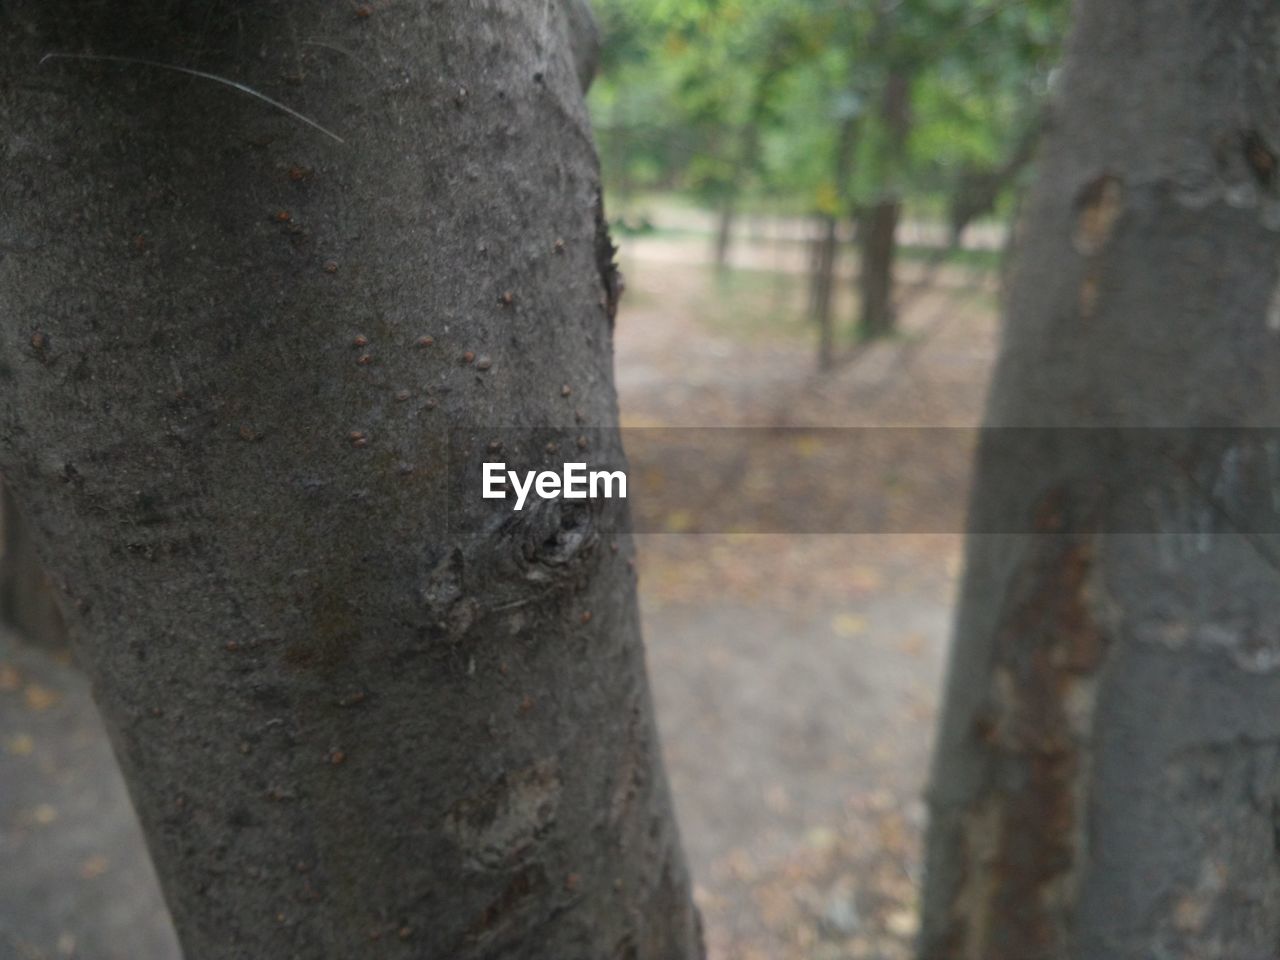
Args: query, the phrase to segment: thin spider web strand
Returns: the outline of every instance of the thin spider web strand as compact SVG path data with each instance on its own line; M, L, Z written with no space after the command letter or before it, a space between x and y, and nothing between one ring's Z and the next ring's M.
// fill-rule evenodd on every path
M308 125L341 144L346 142L343 138L294 109L244 84L221 76L191 68L144 59L114 55L82 54L52 52L44 55L39 62L39 66L52 59L96 61L139 65L176 72L216 82L251 96Z

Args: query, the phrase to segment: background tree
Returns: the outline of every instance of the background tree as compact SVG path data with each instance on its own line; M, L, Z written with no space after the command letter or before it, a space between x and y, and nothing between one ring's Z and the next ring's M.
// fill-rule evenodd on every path
M969 522L974 532L1036 530L1035 536L971 536L949 684L934 760L922 958L1272 957L1280 938L1279 778L1275 761L1280 734L1274 431L1221 428L1273 428L1280 420L1280 350L1276 336L1280 256L1277 180L1280 7L1215 1L1181 6L1080 2L1077 26L1050 115L1041 164L1011 285L1003 350L989 404Z
M612 81L597 99L597 121L607 132L605 141L626 143L630 149L609 150L620 189L629 193L634 180L657 180L667 186L679 184L717 213L713 252L717 267L725 267L741 197L757 184L762 165L761 138L764 129L777 124L780 104L778 85L792 64L813 50L805 19L797 15L798 5L777 0L651 0L635 5L606 0L598 5L609 50L603 66ZM672 127L682 131L685 148L675 152L665 140Z
M1057 0L1040 0L1016 5L995 1L970 5L937 0L878 0L869 32L869 53L877 67L871 89L879 100L859 211L860 270L858 276L861 311L858 333L864 339L883 337L894 332L895 264L904 199L912 194L936 200L938 193L950 200L953 236L979 215L991 214L1030 159L1035 126L1068 7Z
M0 101L1 468L60 587L81 662L91 676L188 957L359 956L470 957L694 958L701 949L651 716L622 520L616 508L541 507L513 517L505 504L448 496L502 436L516 457L527 438L501 429L541 424L568 447L584 427L615 424L610 329L618 290L580 82L591 70L585 11L571 4L445 3L354 7L313 1L227 6L15 2L4 6ZM204 72L198 77L156 67L167 62ZM593 456L620 458L602 439ZM291 107L276 110L245 87Z
M947 0L700 0L696 2L596 0L613 50L593 102L606 158L609 186L628 208L658 193L682 196L717 211L714 250L722 263L736 210L755 209L814 220L809 309L818 330L820 364L829 367L843 342L891 333L897 229L905 203L922 219L942 220L949 205L966 224L978 216L1003 215L1030 153L1019 145L1030 144L1068 6L1063 0L958 4ZM860 215L861 264L856 276L859 319L838 336L832 296L843 250L838 237L851 235L855 213Z
M819 329L819 367L825 371L835 365L836 333L832 311L841 218L842 200L848 196L853 160L857 147L861 109L857 95L850 91L842 106L833 167L833 178L830 199L819 212L820 230L815 242L814 262L812 268L810 311Z

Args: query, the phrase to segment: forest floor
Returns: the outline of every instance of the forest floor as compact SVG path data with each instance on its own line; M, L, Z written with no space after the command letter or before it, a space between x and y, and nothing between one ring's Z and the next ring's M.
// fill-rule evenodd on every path
M639 534L642 609L660 729L712 960L895 960L907 957L916 930L924 783L961 549L958 525L965 496L967 453L964 443L937 443L937 434L907 430L878 452L871 470L855 459L829 461L780 430L755 455L746 479L758 496L722 497L724 478L684 462L647 463L633 450L633 467L715 479L707 501L733 500L735 529L752 529L751 514L788 495L811 514L786 514L781 525L813 529L855 489L859 503L882 504L888 528L915 532L836 535L666 532ZM721 277L708 264L709 239L694 235L626 238L621 258L628 285L617 327L617 368L624 425L635 427L963 427L977 424L996 345L994 281L989 272L903 263L899 336L863 350L850 347L837 370L817 376L813 327L804 317L804 258L801 244L741 244ZM83 679L67 660L0 635L0 956L24 960L176 960L178 954L132 814ZM681 512L660 502L647 529L683 530L660 519ZM837 312L852 317L851 284L844 281ZM789 471L806 482L794 491L779 479ZM795 470L796 457L814 459L813 470ZM854 446L878 446L864 429Z
M862 534L640 534L641 608L664 748L705 927L710 960L895 960L909 957L917 926L925 780L960 561L968 460L964 442L938 443L936 430L860 431L853 447L893 433L902 462L893 478L868 470L841 472L819 462L808 473L804 501L829 511L821 485L857 489L860 504L892 496L914 476L948 477L949 491L928 483L900 498L890 527L921 532ZM804 316L804 262L800 247L739 249L723 278L709 266L706 238L641 237L624 241L622 259L628 289L617 325L617 360L623 422L629 426L970 427L978 423L997 344L994 276L946 266L932 273L910 261L902 265L898 337L857 352L830 374L815 374L815 332ZM795 471L794 444L779 430L773 455L753 444L752 470ZM741 496L733 518L748 525L755 500ZM847 293L837 307L845 319L854 313Z

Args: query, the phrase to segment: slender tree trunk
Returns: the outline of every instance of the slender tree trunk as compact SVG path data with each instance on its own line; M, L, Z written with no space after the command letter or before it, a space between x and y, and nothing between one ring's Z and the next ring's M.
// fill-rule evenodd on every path
M1044 127L1043 113L1039 113L1021 134L1009 155L1001 165L993 169L970 170L962 174L948 203L948 216L952 248L959 248L966 228L976 220L993 213L1001 197L1016 181L1034 158Z
M829 370L834 364L835 337L832 310L833 284L838 246L838 222L835 216L823 213L819 219L819 233L814 242L812 265L810 314L817 325L819 334L818 365L820 370Z
M787 257L789 242L793 239L788 230L789 219L785 208L779 205L770 218L772 224L771 239L774 281L772 285L772 300L771 309L775 314L779 314L791 308L789 302L793 290L791 274L787 268Z
M309 0L216 6L12 1L3 8L0 72L0 465L60 586L80 658L91 675L188 958L689 958L699 955L697 928L653 725L619 501L582 506L553 501L515 515L506 503L449 495L448 480L490 458L484 439L501 428L538 423L573 440L581 426L616 424L611 325L617 289L581 82L591 63L584 37L570 54L575 5L486 1L361 6ZM264 93L344 138L345 144L235 88L137 63L40 59L64 50L187 65Z
M808 265L808 277L806 314L811 317L816 317L819 291L818 286L821 279L820 272L820 262L823 250L824 230L824 215L816 212L813 216L814 230L807 243Z
M61 649L66 647L66 629L58 607L53 587L36 553L36 549L26 524L18 513L9 491L0 486L0 618L24 639L49 649Z
M862 225L861 264L859 279L861 298L861 313L860 336L865 339L873 339L889 335L894 330L895 320L893 304L894 282L894 268L896 256L896 232L901 210L900 202L896 198L880 200L868 208Z
M724 197L718 210L716 231L713 251L714 263L717 270L722 271L727 269L737 212L737 192L735 187Z
M834 278L839 252L838 236L839 218L833 213L822 217L821 232L817 244L812 285L811 311L819 330L819 369L831 369L834 362L834 319L832 313ZM857 141L858 121L856 115L848 115L841 120L833 166L833 180L835 195L843 212L849 201L849 186Z
M719 208L713 253L715 266L719 272L727 268L736 225L743 182L755 167L759 147L757 125L752 121L741 128L734 158L733 181L725 185L725 192ZM757 92L757 100L763 95Z
M1155 957L1274 958L1280 938L1280 620L1276 543L1275 448L1190 428L1280 425L1280 242L1276 169L1280 137L1280 7L1213 0L1190 5L1084 0L1064 70L1010 291L1007 332L987 413L970 521L973 531L1038 529L1037 535L971 537L950 676L934 762L922 958L1142 960ZM1174 428L1162 456L1145 457L1143 439L1154 426ZM1011 459L1004 426L1034 426ZM1108 448L1092 428L1104 426L1135 428ZM1117 461L1129 470L1127 485L1100 485Z
M860 231L862 238L859 284L861 299L861 336L871 339L892 333L895 323L893 304L896 233L901 211L901 201L897 186L889 186L866 212ZM882 117L888 139L887 154L891 179L896 180L900 175L899 169L905 161L905 150L910 128L910 77L905 71L894 69L888 76L883 96Z

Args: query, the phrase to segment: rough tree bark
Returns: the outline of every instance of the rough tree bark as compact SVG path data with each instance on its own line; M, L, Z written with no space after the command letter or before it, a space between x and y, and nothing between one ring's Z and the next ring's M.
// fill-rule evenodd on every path
M1275 957L1280 937L1280 600L1275 531L1275 449L1196 428L1280 425L1280 198L1276 177L1280 132L1280 6L1212 0L1186 4L1084 0L1055 101L1010 291L1007 331L987 412L989 428L1037 427L1011 448L1004 431L989 430L979 451L971 530L1037 530L1036 535L972 536L933 773L922 958L992 960ZM1125 461L1131 482L1107 491L1093 480ZM1142 454L1150 427L1165 427L1166 457ZM1133 427L1113 444L1094 442L1105 433L1056 428ZM1185 483L1160 487L1171 463Z
M626 539L616 507L528 509L466 498L445 516L449 429L481 440L499 427L615 424L611 324L617 289L582 90L593 50L577 0L353 5L312 0L209 4L12 1L0 13L5 56L0 64L0 464L58 582L188 957L689 958L701 950L650 710ZM343 144L236 88L140 63L40 58L51 52L87 53L188 66L260 90L343 138Z
M896 233L902 206L897 188L893 187L881 195L864 213L859 229L861 240L861 265L858 282L861 299L861 336L867 340L891 334L895 323L893 304ZM887 163L892 177L898 176L897 170L905 160L905 150L910 130L910 75L903 70L894 68L887 76L880 116L885 127Z

